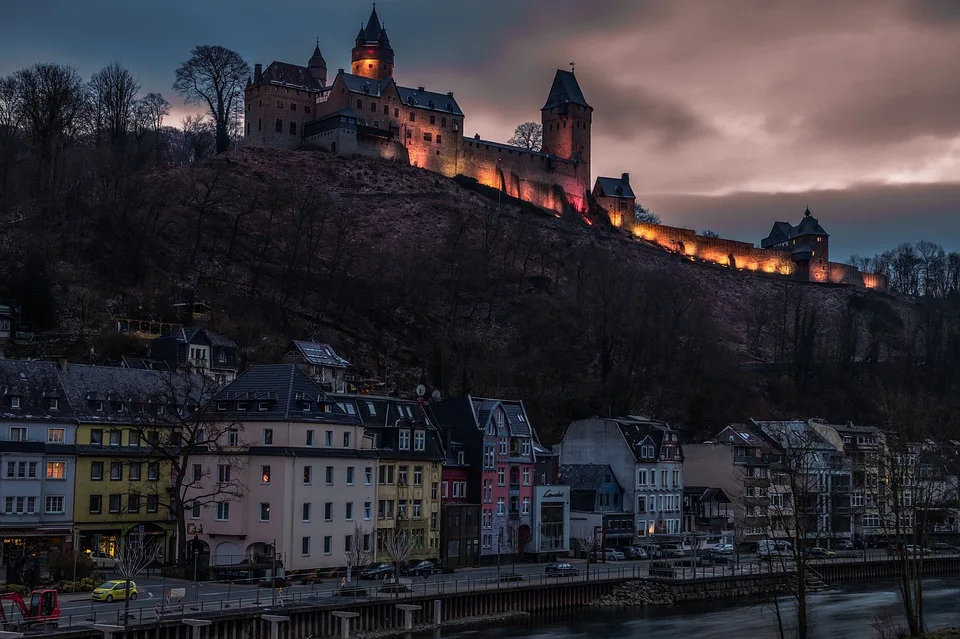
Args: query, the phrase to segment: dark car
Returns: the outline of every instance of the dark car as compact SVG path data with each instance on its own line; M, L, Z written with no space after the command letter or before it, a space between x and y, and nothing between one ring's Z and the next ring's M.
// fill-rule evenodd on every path
M443 571L431 561L427 560L412 563L406 571L407 576L427 576L435 574L439 574Z
M261 587L282 588L287 586L288 582L286 578L282 576L272 576L274 577L265 576L258 579L258 586Z
M360 574L361 579L385 579L394 575L394 566L389 563L381 563L364 570Z
M716 564L728 564L734 562L734 557L730 555L711 551L701 556L702 560Z
M934 543L930 546L930 550L936 553L956 553L960 552L960 548L944 543Z
M550 563L545 568L545 576L575 576L579 575L580 570L568 563Z
M814 547L806 550L806 555L810 558L818 558L823 559L828 558L832 558L836 557L836 552L820 547Z

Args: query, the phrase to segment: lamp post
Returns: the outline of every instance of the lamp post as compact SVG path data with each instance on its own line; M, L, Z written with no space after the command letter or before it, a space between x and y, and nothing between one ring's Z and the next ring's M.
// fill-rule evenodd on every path
M276 539L274 539L272 551L272 570L271 581L272 603L272 607L276 607L277 589L276 591L277 583L277 556Z
M73 532L72 548L73 552L73 585L74 589L76 588L77 574L78 541L79 535L79 531L75 529Z
M198 536L195 535L194 540L194 575L193 575L195 583L195 601L199 603L199 589L198 566L198 562L200 551L198 543Z

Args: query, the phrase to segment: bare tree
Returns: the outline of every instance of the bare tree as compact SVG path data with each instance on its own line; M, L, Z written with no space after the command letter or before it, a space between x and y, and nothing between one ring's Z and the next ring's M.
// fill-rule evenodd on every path
M180 140L182 162L193 163L210 156L215 148L215 131L210 121L199 115L188 115L181 119L182 132Z
M155 131L159 131L162 127L164 118L170 114L171 105L160 93L152 92L146 95L138 101L142 105L148 117L149 126Z
M158 540L141 533L130 532L122 541L117 550L115 570L125 582L124 613L124 620L123 625L127 625L129 617L129 604L132 598L136 598L137 593L130 594L131 581L151 564L162 556L162 546Z
M571 538L576 542L578 552L585 552L587 561L586 568L587 576L589 577L591 558L592 553L596 549L598 542L596 531L594 527L590 525L585 521L580 521L571 527Z
M699 233L700 237L713 238L719 238L720 234L712 230L707 229Z
M188 103L205 104L214 123L216 146L216 152L221 153L229 149L231 128L234 117L234 105L236 101L242 101L244 86L250 75L250 67L239 54L223 47L214 45L199 45L192 50L190 59L180 65L176 71L176 78L173 87Z
M99 141L100 134L105 134L113 145L120 145L125 135L132 127L136 96L140 89L139 82L132 73L117 62L114 62L94 74L89 83L95 126L94 134Z
M641 204L637 203L635 206L634 215L635 222L653 224L662 224L660 216Z
M242 425L228 416L214 412L210 405L222 388L207 376L197 373L158 372L157 407L153 413L142 413L132 424L135 433L149 448L155 470L148 469L148 473L159 473L159 465L169 466L171 474L170 485L150 497L156 499L158 508L166 510L177 523L177 563L182 566L187 562L187 511L210 507L223 502L241 500L245 493L240 471L243 467L243 460L240 454ZM139 414L131 409L131 415Z
M526 122L517 126L512 137L508 140L508 144L532 151L539 151L542 149L543 135L542 125L534 122Z
M348 567L358 569L370 562L373 555L372 549L370 546L370 534L363 529L360 524L355 524L353 533L350 538L349 546L345 554Z
M386 537L384 544L384 550L390 558L394 568L394 582L398 584L401 570L401 566L406 565L412 555L413 547L409 534L405 531L401 530L396 530L393 534Z

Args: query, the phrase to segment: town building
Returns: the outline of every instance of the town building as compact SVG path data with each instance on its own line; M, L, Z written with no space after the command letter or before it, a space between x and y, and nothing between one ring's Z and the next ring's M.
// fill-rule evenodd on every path
M162 552L161 560L171 560L176 556L175 521L170 505L171 465L170 460L154 454L153 445L159 441L160 430L169 430L163 416L165 411L177 411L177 402L171 398L174 379L172 375L150 370L133 370L117 367L65 364L61 368L60 377L76 421L75 453L76 457L73 515L80 548L99 556L114 557L127 533L134 531L155 540Z
M361 395L332 395L339 407L350 416L360 420L376 454L375 481L375 552L377 561L391 561L386 545L389 539L399 531L405 532L412 548L411 559L440 559L441 469L445 456L439 432L426 405L416 400L385 396Z
M560 481L569 486L572 526L582 528L574 533L576 537L583 538L585 531L601 531L597 542L604 547L618 547L632 544L635 536L634 513L624 508L624 491L609 464L568 464L559 466Z
M463 444L451 438L448 429L445 448L446 458L442 467L441 484L441 525L440 556L443 564L454 568L477 565L480 557L480 531L481 507L479 503L471 503L467 486L469 481L469 466Z
M684 485L683 494L683 513L684 517L683 532L699 535L706 535L716 538L721 538L733 530L733 519L734 513L730 500L720 488L712 487ZM687 455L688 463L690 458L688 450Z
M229 383L235 378L238 370L237 348L234 342L203 327L185 327L177 330L174 334L154 339L150 342L150 355L152 359L164 362L169 369L175 371L199 371L221 384Z
M327 392L341 393L346 391L345 380L345 373L350 368L350 363L338 355L333 347L328 344L298 340L294 340L288 346L282 362L299 366L303 372L316 381Z
M228 495L193 509L189 519L195 530L202 530L197 543L208 547L216 566L238 565L245 560L274 558L287 570L345 566L357 526L362 529L361 542L372 553L374 540L376 450L359 417L347 413L340 404L294 364L253 365L218 393L203 419L226 426L220 449L204 456L197 491L208 495L217 483L234 481L238 473L246 490L242 498Z
M341 154L355 154L397 160L451 177L462 175L558 213L568 210L587 211L587 197L590 186L590 163L592 112L572 71L557 71L541 113L543 149L529 150L481 139L479 134L465 139L465 115L451 91L439 92L404 86L396 81L395 51L375 9L354 39L350 72L340 68L328 83L327 65L318 45L305 66L274 61L265 68L256 63L254 76L245 91L245 143L250 146L292 148L307 144Z
M680 534L682 521L682 493L684 478L684 457L677 431L664 422L638 416L629 416L613 419L596 417L572 422L567 428L559 445L561 466L577 464L608 464L617 478L623 478L625 511L634 513L634 530L637 537Z
M534 447L535 435L522 402L466 396L446 399L430 405L439 422L457 440L463 442L466 460L469 465L467 489L469 501L481 504L481 562L494 563L506 557L521 556L531 551L530 544L532 538L535 458Z
M0 467L3 479L0 484L0 530L3 563L9 573L22 569L29 556L42 558L73 548L72 535L76 465L73 447L76 428L71 409L54 363L34 361L0 360L0 418L3 424L0 433Z

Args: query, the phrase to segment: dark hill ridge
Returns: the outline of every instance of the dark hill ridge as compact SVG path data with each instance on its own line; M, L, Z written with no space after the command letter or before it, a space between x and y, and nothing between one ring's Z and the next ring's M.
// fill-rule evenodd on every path
M448 394L466 391L523 397L545 431L554 431L571 416L595 413L645 412L701 427L762 413L766 417L835 411L838 419L856 419L869 410L836 384L813 398L823 366L855 366L916 357L924 352L916 304L844 287L792 283L689 261L600 225L565 219L505 200L502 205L441 176L397 163L307 151L241 150L192 166L178 166L135 176L108 190L91 185L80 192L66 220L16 224L5 236L5 251L19 257L40 253L55 284L61 342L77 357L86 358L91 345L101 357L116 356L119 345L100 331L122 317L159 317L171 304L192 295L214 308L213 328L235 339L250 362L276 361L288 339L310 337L334 343L344 356L386 381L387 388L411 389L420 379ZM790 382L739 372L739 365L760 363L793 371Z

